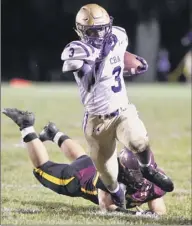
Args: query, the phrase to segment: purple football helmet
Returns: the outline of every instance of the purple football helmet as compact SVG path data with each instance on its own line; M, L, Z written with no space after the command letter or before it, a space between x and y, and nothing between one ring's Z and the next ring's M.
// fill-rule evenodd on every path
M137 169L139 168L139 164L137 160L137 158L134 153L126 148L123 148L120 153L119 156L120 161L123 166L128 169ZM150 152L151 161L151 165L155 168L157 167L156 162L155 164L154 156L152 152Z
M136 157L132 152L125 148L120 152L120 154L118 159L119 161L119 170L118 181L121 183L125 184L128 192L130 194L136 193L135 192L142 189L144 180L139 164Z
M128 193L131 194L137 192L138 190L141 191L146 188L145 187L146 183L144 182L147 180L145 180L141 171L140 168L138 161L134 153L126 148L123 148L119 155L119 159L118 157L119 163L119 176L118 178L119 182L120 182L126 185ZM157 166L154 160L154 157L152 151L151 154L151 165L156 168Z

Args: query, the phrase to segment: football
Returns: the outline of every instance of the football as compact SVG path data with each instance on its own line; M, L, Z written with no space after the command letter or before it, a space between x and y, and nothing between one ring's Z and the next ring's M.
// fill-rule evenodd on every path
M126 51L124 55L124 71L126 72L130 72L137 69L139 66L142 66L142 63L138 60L136 59L136 55L132 54L127 51Z

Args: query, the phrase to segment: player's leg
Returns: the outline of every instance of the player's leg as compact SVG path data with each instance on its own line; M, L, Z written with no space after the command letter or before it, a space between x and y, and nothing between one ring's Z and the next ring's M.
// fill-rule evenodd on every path
M143 165L150 165L151 161L150 154L150 149L148 148L149 144L149 140L146 129L142 121L139 119L137 111L134 105L130 104L127 110L123 113L119 119L120 123L118 124L117 131L117 136L118 140L122 143L128 148L129 148L136 153L140 164Z
M35 121L35 118L33 113L20 111L16 109L7 108L3 110L3 113L10 118L19 126L22 136L24 142L25 142L29 155L30 159L32 162L34 167L38 167L42 165L48 161L49 157L46 149L42 142L39 140L38 135L37 135L33 126Z
M136 155L143 174L145 178L152 182L164 190L169 192L173 190L173 184L170 178L166 177L157 171L151 164L151 152L149 144L149 140L146 129L143 123L138 116L137 110L136 109L134 105L130 104L127 110L119 119L120 121L117 127L117 137L120 142L121 142L128 148L135 152Z
M91 152L91 156L96 166L96 168L98 167L99 168L99 172L108 172L107 177L105 173L101 173L101 179L105 180L107 185L111 185L112 186L108 186L110 190L114 191L117 187L117 176L111 178L111 174L116 175L118 174L118 168L115 147L115 139L113 139L113 141L108 142L110 145L107 144L105 140L104 141L105 145L103 144L104 147L100 149L108 150L109 149L113 151L113 153L111 157L110 156L110 152L107 152L101 151L100 155L98 150L98 152ZM84 150L80 145L63 133L59 131L59 130L54 123L50 122L47 126L45 126L43 130L39 135L40 140L43 142L47 140L49 140L55 142L60 147L62 151L69 159L73 161L81 156L86 154Z
M50 122L49 124L45 126L41 133L39 135L39 139L43 142L49 140L56 143L64 154L69 160L73 161L82 156L82 155L86 155L86 154L82 146L73 140L68 136L59 130L54 123Z
M85 137L87 141L90 155L100 175L100 177L106 187L111 194L114 201L116 205L120 206L124 206L124 202L125 200L123 191L119 185L117 178L118 178L118 165L116 147L116 141L114 132L113 123L110 119L105 121L99 120L97 116L93 120L91 115L87 121L85 128Z
M105 145L102 145L100 140L100 143L98 148L96 148L96 147L98 143L93 139L91 138L87 138L87 139L90 145L91 142L91 146L94 146L94 148L89 147L90 153L90 155L96 166L96 167L100 173L100 177L104 182L110 190L114 190L117 186L117 178L116 176L118 173L117 160L116 162L117 156L115 148L115 144L113 142L109 145L106 141ZM105 149L106 150L113 150L106 152L108 151L101 151ZM96 145L93 144L96 143Z
M49 140L55 142L60 147L62 151L69 159L73 161L81 156L86 154L84 150L80 145L63 133L59 131L59 130L54 123L50 122L47 126L45 126L43 130L39 135L40 140L43 142ZM108 172L112 171L111 174L115 172L116 170L115 175L119 174L118 173L118 164L116 168L117 160L115 148L115 140L114 138L109 142L103 141L103 148L100 149L108 150L109 149L113 151L113 153L111 157L109 156L111 155L109 151L105 152L106 151L101 151L101 154L99 151L95 152L91 152L93 161L94 161L102 173L103 172ZM107 184L111 184L111 180L115 181L110 188L111 190L115 190L117 186L117 177L113 177L116 179L112 179L110 175L106 177L105 174L101 173L101 178L104 178L105 181L107 181ZM114 167L109 167L112 165Z
M49 161L48 154L45 147L41 141L39 140L38 136L35 131L33 126L34 124L35 118L33 113L21 111L16 109L7 108L3 110L3 113L13 120L19 127L22 135L23 140L26 144L27 150L28 148L30 158L35 168L33 172L38 181L44 186L50 189L59 194L70 196L78 196L80 189L79 181L76 175L76 170L67 164L60 164Z
M49 157L46 149L42 142L37 138L34 139L32 138L34 137L30 138L34 140L27 142L26 141L26 145L30 159L32 162L34 167L38 167L42 165L48 161L49 159ZM34 134L36 134L35 132Z

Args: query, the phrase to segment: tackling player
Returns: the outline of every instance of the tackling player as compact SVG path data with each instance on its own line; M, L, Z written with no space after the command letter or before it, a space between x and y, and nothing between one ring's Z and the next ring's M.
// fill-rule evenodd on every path
M76 15L76 31L80 40L69 43L64 49L62 53L61 58L64 62L62 70L64 72L73 71L80 93L82 102L85 108L84 123L83 121L85 137L88 143L90 155L98 171L103 182L110 193L115 203L123 208L125 199L124 193L117 181L118 173L118 165L116 149L116 140L120 141L125 147L136 153L140 165L143 173L147 179L166 191L173 191L173 185L171 180L158 172L155 168L151 167L151 161L149 140L145 126L139 117L135 106L129 102L123 76L124 66L124 57L126 49L128 45L128 38L125 29L117 26L113 26L113 18L109 16L105 9L96 4L89 4L82 7ZM147 70L148 66L145 60L141 57L137 57L142 66L130 69L130 74L142 74Z
M33 126L35 121L34 113L25 112L15 109L5 108L3 113L13 120L19 127L22 135L23 140L26 144L29 154L29 156L34 166L34 175L41 184L59 194L74 197L82 197L96 204L99 204L102 209L121 211L124 209L118 208L113 203L110 195L100 179L99 175L91 159L87 156L82 147L71 139L66 135L58 130L54 123L49 123L40 134L38 139L38 137ZM138 162L133 153L125 148L121 152L118 159L119 165L119 170L118 181L121 183L122 187L126 194L126 207L131 208L142 204L148 202L150 211L144 212L141 214L151 214L155 213L160 215L165 214L166 210L162 196L166 193L155 185L143 178ZM46 149L42 142L47 141L48 140L53 141L59 146L61 150L72 163L70 164L61 164L55 163L49 160L48 154ZM152 152L151 154L151 163L152 167L157 168ZM130 211L125 211L128 213L133 215L138 214L138 212Z

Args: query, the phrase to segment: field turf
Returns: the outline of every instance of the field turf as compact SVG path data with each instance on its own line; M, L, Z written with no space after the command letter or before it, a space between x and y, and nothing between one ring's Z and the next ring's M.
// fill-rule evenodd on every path
M20 145L21 138L20 133L16 125L9 119L3 115L1 117L1 220L1 225L8 224L38 225L41 224L49 225L62 224L111 224L115 225L120 224L124 225L169 224L191 224L191 112L191 87L188 85L162 85L148 84L144 85L128 84L127 89L130 101L134 103L139 111L139 115L146 125L151 141L151 146L156 158L157 162L173 180L175 185L175 190L164 197L167 208L167 216L163 217L158 220L143 219L124 215L108 214L104 215L99 212L97 206L81 198L71 198L58 195L40 185L33 176L32 171L32 165L27 155L27 151ZM82 130L83 107L81 105L76 84L37 84L27 88L12 88L5 84L1 87L1 108L6 107L15 107L25 110L33 111L36 116L36 121L35 128L39 132L48 121L52 121L56 123L61 130L81 143L86 149L86 144ZM46 143L50 159L57 162L67 162L67 161L54 143ZM146 204L141 208L146 209Z

